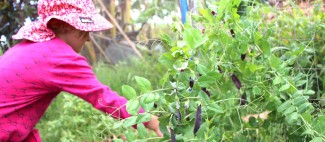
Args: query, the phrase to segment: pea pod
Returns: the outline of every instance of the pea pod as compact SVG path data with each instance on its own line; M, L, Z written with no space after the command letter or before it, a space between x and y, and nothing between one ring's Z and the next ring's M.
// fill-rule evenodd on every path
M232 80L236 86L238 90L242 87L241 83L237 76L234 74L231 76Z
M209 98L211 96L210 92L204 87L200 89L208 95Z
M211 11L211 13L214 17L216 14L216 12L215 11Z
M221 73L223 73L223 71L220 67L219 65L218 67L218 71Z
M177 113L178 123L180 124L181 123L181 119L182 119L181 113L179 109L177 109L178 112Z
M175 136L174 129L170 128L171 140L171 142L176 142L176 137Z
M230 29L230 32L233 38L235 38L235 33L233 29Z
M189 107L189 101L190 100L186 101L184 106L185 108L185 112L186 121L190 121L190 118L188 117L186 117L189 113L189 109L188 111Z
M243 94L241 96L240 103L241 107L242 106L247 104L246 96L247 95Z
M190 121L190 117L187 116L189 113L188 109L186 107L185 112L186 119L184 120L189 121Z
M245 60L246 56L246 54L241 54L241 59L244 60Z
M201 106L200 104L197 108L196 116L195 121L193 133L196 134L200 127L202 119L202 114L201 116L202 110L201 111Z
M193 88L194 84L194 81L191 77L189 83L190 88Z

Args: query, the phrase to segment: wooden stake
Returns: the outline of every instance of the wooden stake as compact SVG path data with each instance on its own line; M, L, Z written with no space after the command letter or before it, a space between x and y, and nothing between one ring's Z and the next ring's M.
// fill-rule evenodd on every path
M109 8L111 15L115 15L116 11L115 0L110 0L109 7ZM111 36L112 38L116 38L116 34L117 36L116 31L116 27L115 26L110 30Z
M97 41L96 41L92 35L90 35L90 38L91 40L103 55L106 60L109 64L112 64L108 57L107 56L104 51L100 46Z
M91 58L92 63L96 63L97 61L96 55L93 44L92 42L86 42L85 44L87 47L88 52Z
M141 53L139 52L135 46L135 45L129 38L125 33L121 27L120 27L115 18L115 17L112 16L107 9L103 3L102 0L97 0L100 5L108 16L113 23L117 28L119 31L127 41L132 48L141 59L143 59L143 57Z

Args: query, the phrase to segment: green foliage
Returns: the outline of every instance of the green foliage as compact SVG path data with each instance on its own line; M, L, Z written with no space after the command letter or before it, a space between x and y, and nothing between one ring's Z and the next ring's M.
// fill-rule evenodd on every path
M127 85L132 86L136 85L136 82L133 76L140 76L148 78L150 78L151 84L153 88L153 89L157 89L158 85L158 83L160 80L161 74L162 74L166 71L166 67L165 67L157 62L156 59L158 55L153 54L155 55L151 56L147 56L146 55L145 60L133 59L130 63L122 62L118 64L114 65L115 70L110 68L107 65L100 62L95 65L94 67L94 71L97 76L98 79L104 84L108 84L112 90L116 90L119 94L124 95L126 95L121 88L123 85ZM129 89L131 88L125 87L124 88L125 90ZM137 89L141 89L139 88L134 88Z
M112 129L114 125L117 121L93 108L91 105L80 99L70 94L64 93L60 94L52 104L40 121L37 126L39 128L41 136L43 141L53 142L60 141L70 142L75 141L98 141L107 139L114 134L117 135L125 131L121 129Z
M161 18L163 18L169 14L170 14L171 11L175 11L178 7L177 3L176 5L174 4L178 2L175 0L154 0L150 1L144 0L137 0L132 4L132 8L135 9L140 10L140 15L136 20L135 22L138 23L144 23L148 21L148 19L152 18L153 16L157 16ZM145 6L145 8L142 7Z
M140 93L133 101L138 100L141 105L147 97L146 93L153 93L160 98L153 101L157 106L157 110L147 112L156 113L160 115L161 130L164 134L164 140L189 141L311 141L325 141L325 136L321 128L324 124L323 117L323 110L320 102L321 96L324 92L324 29L325 17L324 13L316 10L308 17L304 16L300 9L294 7L292 13L285 13L266 6L256 5L247 8L248 12L245 17L239 17L237 10L241 0L222 0L218 3L217 16L211 14L213 9L200 9L198 15L192 15L184 25L177 23L173 29L179 37L174 39L165 35L161 38L168 50L159 59L160 63L166 66L168 70L161 78L161 88L150 89L151 85L144 89L142 84L149 84L146 79L140 78L144 82L134 85ZM267 119L251 117L247 122L242 119L244 115L269 112ZM266 14L273 14L276 19L264 19ZM196 25L204 26L204 31L196 27Z

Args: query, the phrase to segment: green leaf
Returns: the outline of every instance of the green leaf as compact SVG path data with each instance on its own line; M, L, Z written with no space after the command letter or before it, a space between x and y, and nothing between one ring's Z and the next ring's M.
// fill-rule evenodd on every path
M264 39L260 39L258 43L259 46L263 53L263 56L266 58L270 56L271 51L271 47L269 43Z
M324 141L323 138L319 137L317 137L313 138L310 142L323 142Z
M137 76L135 76L136 81L140 89L143 93L147 92L151 90L151 85L150 81L145 78Z
M163 33L165 34L161 34L160 37L160 39L166 44L170 46L173 46L172 42L173 44L172 40L173 41L171 37L170 36L170 35Z
M283 80L280 76L276 76L273 80L272 84L273 82L273 85L275 85L279 84L283 82Z
M223 109L218 105L214 103L210 103L212 104L209 104L208 109L214 111L216 113L224 113Z
M115 122L113 128L115 129L119 128L123 125L124 121L123 120L121 121Z
M250 63L248 67L251 72L254 73L258 67L258 66L252 63L251 64Z
M219 4L217 15L217 18L220 20L222 20L224 17L227 6L228 6L228 7L232 5L228 3L232 3L230 1L226 0L221 0Z
M213 22L215 18L214 17L211 13L212 12L208 9L204 9L200 8L198 9L201 15L205 18L211 23Z
M290 88L290 84L286 84L284 85L279 88L279 91L284 91Z
M259 95L261 94L261 89L259 87L255 86L254 86L252 91L253 91L254 94Z
M121 139L113 139L113 142L125 142Z
M177 60L173 65L173 67L174 69L179 71L180 70L186 69L188 65L188 61L184 60Z
M296 112L294 112L290 114L286 117L286 121L290 124L292 124L298 120L300 115Z
M186 46L186 42L182 41L177 41L177 47L180 48L185 47Z
M282 60L275 56L276 55L270 54L272 55L268 58L269 60L269 65L274 68L277 69L279 69L281 66L283 62Z
M315 93L315 91L311 90L306 90L308 91L303 91L303 94L310 95L314 95Z
M289 100L280 105L277 109L278 112L282 112L286 109L291 106L291 100Z
M179 50L172 52L172 54L171 55L176 58L178 58L182 56L183 55L183 51Z
M306 112L310 105L308 101L307 103L305 103L299 106L298 109L298 113L302 113Z
M151 117L151 114L149 113L141 113L143 114L139 114L137 119L137 123L141 123L150 121Z
M219 31L221 32L217 34L221 34L219 36L219 42L224 46L225 46L224 48L228 47L232 47L230 46L233 45L233 37L232 39L231 35L224 31ZM237 52L231 52L232 51L233 51L233 48L227 48L230 50L231 53L235 53Z
M216 78L206 75L202 76L198 79L198 82L197 82L200 87L207 87L214 83L215 83L216 79Z
M196 41L193 34L195 34L194 29L186 29L183 34L183 37L185 41L189 47L194 48L195 42Z
M241 43L243 42L239 42L240 46L239 44L239 50L238 50L240 54L246 54L248 49L249 49L249 46L246 44Z
M301 86L307 83L307 80L299 80L296 82L296 86Z
M249 123L251 126L256 128L256 126L257 128L259 124L258 123L258 122L255 117L251 116L249 119Z
M287 115L295 111L296 109L296 107L294 106L290 106L289 108L285 109L286 110L282 113L285 115Z
M125 135L128 142L133 142L135 139L135 135L133 131L127 130L129 131L126 131Z
M154 102L153 102L146 104L142 102L140 102L141 107L142 107L145 112L149 112L153 109L154 105Z
M159 62L167 67L171 67L174 63L176 61L173 56L169 53L164 53L164 54L160 56L158 60Z
M122 92L123 96L127 98L128 100L133 99L137 97L135 89L132 87L127 85L123 85L122 88Z
M191 28L186 28L188 29L185 29L183 34L183 38L187 44L187 46L189 46L191 48L195 48L199 46L205 39L203 39L201 38L202 34L200 30Z
M293 104L298 107L299 106L307 102L308 102L308 98L310 97L307 96L300 96L294 99L293 100Z
M316 118L318 119L314 119L314 123L313 121L312 126L314 129L316 131L320 134L325 135L325 129L324 131L325 125L325 115L320 115Z
M201 75L206 75L209 71L206 67L200 64L196 64L198 65L196 66L198 71Z
M140 105L139 101L134 99L131 99L131 101L130 99L126 105L126 109L129 114L133 115L137 115L139 111Z
M166 72L163 77L159 82L159 85L164 86L165 84L168 80L169 76L169 72Z
M138 134L140 139L145 139L147 136L147 130L143 124L141 123L137 125Z
M222 76L222 74L216 71L211 71L206 74L206 75L210 76L214 78L216 79L214 80L219 80Z
M199 38L195 44L194 48L200 47L202 45L207 42L208 39L209 41L209 38L205 36L203 38Z
M143 102L147 104L150 103L154 102L155 100L156 95L153 93L149 93L151 92L147 93L142 97L144 97L144 101Z
M312 114L308 113L303 113L301 114L305 122L309 123L310 125L312 122L313 119L314 121L314 116Z
M136 121L138 116L132 116L130 117L125 119L124 124L123 122L123 127L126 128L127 128L136 124L137 124Z
M266 119L263 124L263 128L266 129L268 129L270 125L270 120Z
M202 101L203 106L204 105L208 103L210 99L209 98L208 96L204 91L200 90L198 95Z

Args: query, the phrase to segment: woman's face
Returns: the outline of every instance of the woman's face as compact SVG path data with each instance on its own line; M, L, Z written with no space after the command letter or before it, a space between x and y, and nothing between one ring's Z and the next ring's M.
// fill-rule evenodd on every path
M89 32L81 31L77 29L65 22L55 19L51 19L48 24L48 26L56 35L58 37L64 41L69 45L72 47L75 52L80 53L82 50L83 46L86 41L90 41L89 34Z
M84 45L86 41L90 41L89 32L81 31L76 29L71 31L67 33L66 32L65 39L66 43L71 46L74 50L75 52L79 53L81 52Z

